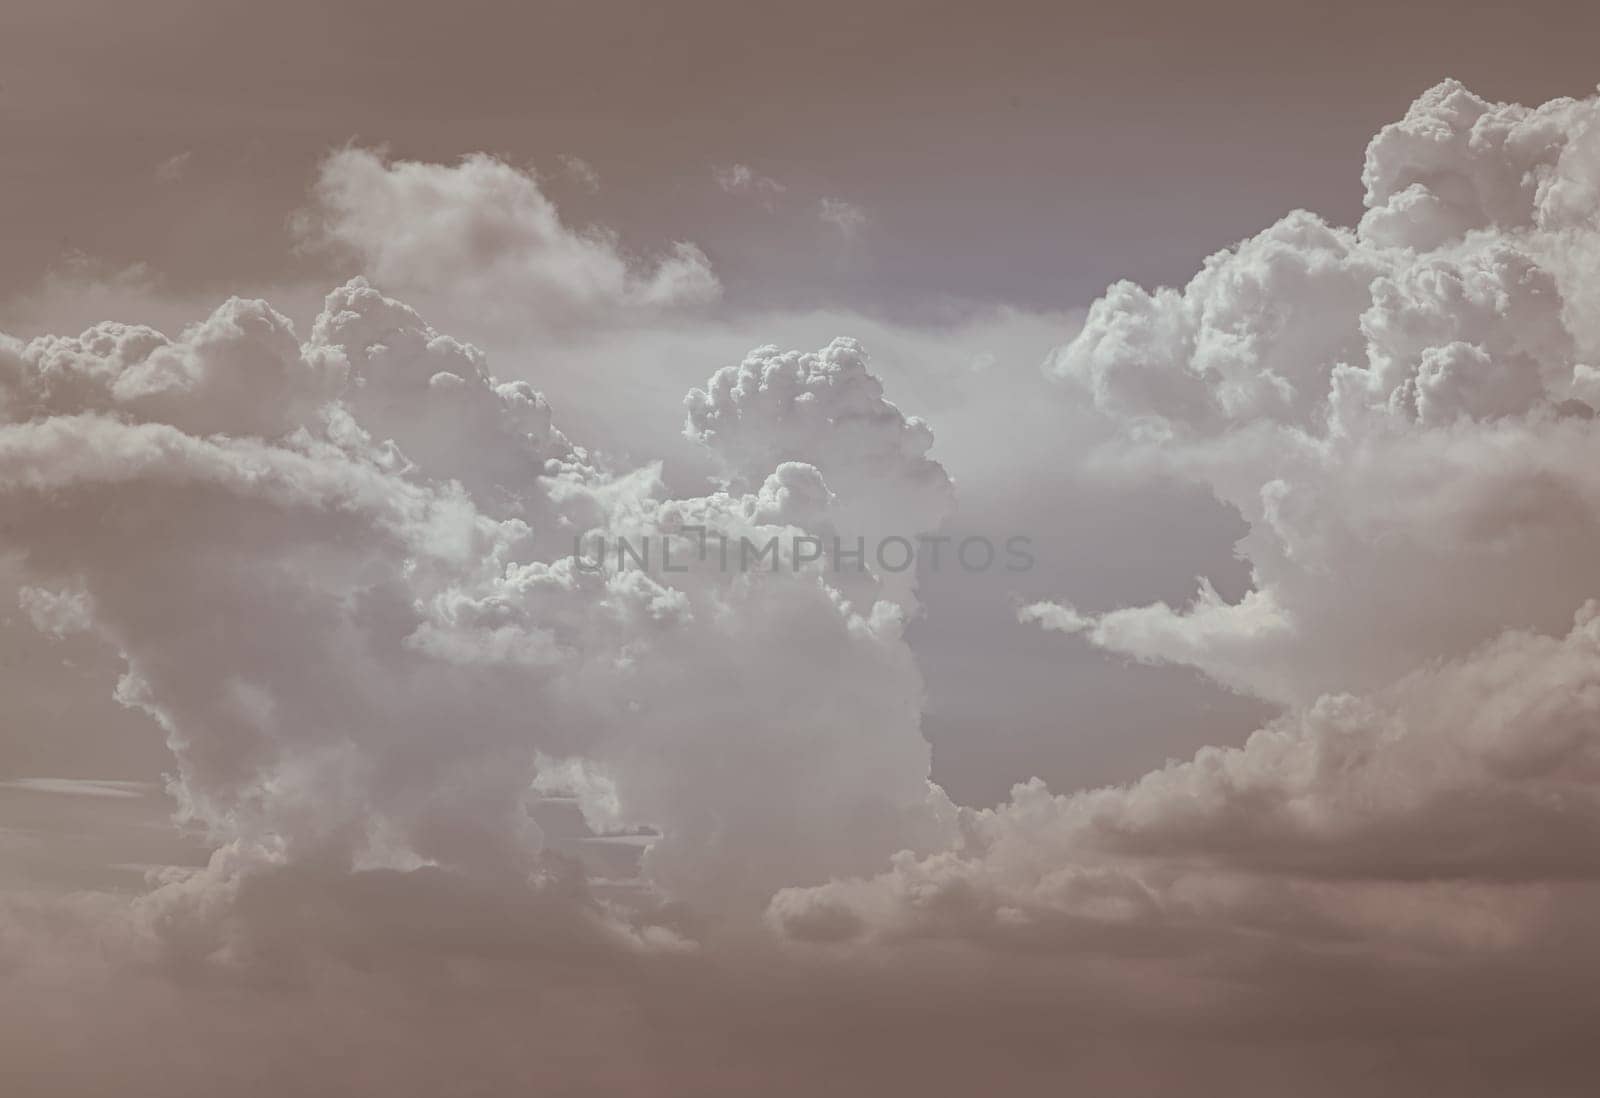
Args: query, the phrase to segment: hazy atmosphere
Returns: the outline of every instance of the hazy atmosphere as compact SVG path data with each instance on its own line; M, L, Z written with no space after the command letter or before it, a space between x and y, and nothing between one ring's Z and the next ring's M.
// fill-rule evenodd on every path
M27 1098L114 1095L979 1095L1010 1087L1105 1095L1590 1095L1600 1065L1587 1021L1600 1001L1600 305L1600 10L1565 2L1495 10L1440 4L606 3L9 2L0 14L0 1092Z

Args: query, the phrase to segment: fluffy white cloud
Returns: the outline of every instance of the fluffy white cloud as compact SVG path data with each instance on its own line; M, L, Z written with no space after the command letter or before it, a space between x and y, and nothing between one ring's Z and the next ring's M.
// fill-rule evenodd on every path
M919 732L921 679L901 634L902 611L879 596L870 572L837 585L820 565L793 567L794 540L840 526L832 474L855 507L891 498L906 478L948 494L948 479L925 455L929 434L885 402L859 351L843 342L810 362L827 415L796 418L751 484L692 498L669 498L654 468L613 474L556 430L548 404L528 383L497 380L479 350L433 331L416 313L357 278L329 295L304 344L266 303L232 300L174 340L150 329L103 324L79 337L7 344L0 468L8 540L40 587L79 590L70 606L31 587L23 603L49 629L75 610L127 660L118 697L161 722L179 766L173 789L186 815L227 849L226 866L436 867L491 878L533 873L546 846L533 812L539 758L572 759L599 779L614 804L594 819L661 832L645 859L649 883L712 914L755 914L780 885L872 869L899 848L935 849L948 839L949 802L928 781L928 745ZM671 541L684 568L580 567L572 552L579 536L646 547ZM731 568L703 550L704 538L781 544L783 567ZM818 466L786 459L815 452ZM782 420L794 409L759 406Z
M646 259L629 254L612 232L601 228L580 229L567 225L532 175L487 155L473 154L453 166L411 161L392 161L369 149L348 148L330 155L323 163L302 228L311 240L346 250L359 259L362 271L384 286L406 293L425 293L469 312L484 322L559 329L707 303L719 297L722 288L704 253L691 243L678 242L664 255Z
M64 1054L30 1015L92 1018L60 1041L114 1033L123 1008L160 1011L196 1043L195 1092L264 1055L217 1031L212 1002L240 1003L317 1055L308 1075L419 1024L443 1029L480 1076L444 1078L411 1047L337 1083L414 1092L599 1078L614 1089L744 1093L819 1048L849 1064L864 1046L920 1093L970 1093L1020 1060L1059 1084L1062 1033L1088 1033L1076 1076L1130 1089L1172 1089L1149 1063L1179 1064L1268 1094L1359 1091L1372 1054L1400 1048L1464 1093L1496 1086L1395 1037L1489 1032L1518 1047L1516 1083L1537 1049L1585 1041L1597 883L1589 854L1600 835L1600 480L1594 470L1600 315L1585 292L1600 269L1598 101L1492 105L1449 83L1428 93L1368 150L1368 213L1353 231L1298 212L1209 261L1182 290L1113 286L1049 368L1093 405L1109 442L1079 474L1185 476L1240 513L1253 589L1231 600L1203 578L1190 606L1029 604L1024 621L1137 659L1190 665L1283 711L1238 747L1211 747L1125 786L1056 795L1034 780L993 810L958 809L930 780L921 673L903 633L917 610L906 580L800 560L800 539L932 532L949 513L954 490L927 425L890 404L860 345L842 339L813 354L762 347L689 394L686 432L722 469L709 490L673 491L659 465L618 467L567 438L542 395L359 278L333 291L305 337L265 302L234 299L174 337L141 325L99 324L76 338L0 339L0 540L25 580L18 604L46 634L91 629L126 662L117 697L163 725L176 763L170 792L216 852L203 870L163 872L149 897L0 907L0 969L27 1008L0 1007L0 1058L70 1065L62 1090L104 1091L97 1065L136 1078L144 1049L106 1041L104 1058ZM640 264L607 236L571 231L525 174L483 156L447 169L345 150L327 162L317 194L323 229L383 280L491 311L534 307L545 324L591 321L701 299L715 286L699 253ZM607 833L610 878L575 867L552 805ZM772 567L728 568L707 540L778 546ZM249 994L265 985L325 1013L287 1020ZM1562 992L1510 1019L1492 1009L1510 988ZM164 997L143 981L175 972L208 995ZM597 570L570 555L577 537L614 555ZM985 390L984 424L1025 424ZM649 568L618 564L619 538L653 555ZM99 951L138 962L110 977L88 959ZM1062 451L1028 438L1017 446L1040 467ZM1036 479L1020 468L1016 492L1043 510Z
M1055 796L1035 780L994 810L961 812L959 843L927 858L902 853L882 874L781 892L768 909L773 926L797 941L913 950L932 939L1100 960L1133 979L1142 956L1196 964L1280 1006L1303 1002L1307 966L1355 980L1383 971L1448 971L1466 999L1492 994L1494 971L1542 980L1554 952L1591 949L1568 929L1593 919L1596 884L1588 855L1600 833L1599 617L1591 597L1600 581L1600 497L1591 459L1600 438L1590 402L1595 311L1586 289L1597 224L1567 199L1593 192L1599 167L1586 138L1600 103L1559 101L1536 110L1486 103L1450 83L1428 93L1368 150L1369 215L1354 233L1298 213L1211 260L1183 291L1117 285L1091 310L1082 334L1051 358L1052 371L1090 396L1115 433L1099 467L1195 478L1243 515L1254 589L1230 602L1203 579L1192 606L1142 605L1091 613L1058 601L1025 606L1020 619L1139 659L1186 664L1284 708L1240 747L1211 747L1125 786Z
M822 473L851 529L909 536L936 528L953 501L953 486L942 465L927 456L934 440L930 427L917 416L908 417L884 397L881 382L870 372L867 351L855 340L840 337L816 353L784 352L773 346L756 349L737 366L724 367L688 396L686 434L711 449L724 463L736 485L753 486L780 462L802 460L814 464Z
M1600 168L1587 136L1597 101L1559 100L1537 109L1485 102L1452 82L1431 90L1371 143L1365 170L1368 212L1353 233L1299 212L1212 259L1182 291L1118 284L1093 306L1083 332L1051 359L1054 374L1087 390L1123 439L1106 459L1197 479L1251 524L1240 550L1252 565L1255 590L1233 605L1204 588L1192 608L1146 607L1117 610L1081 623L1092 641L1136 657L1193 664L1226 684L1279 702L1305 704L1326 690L1375 688L1429 657L1460 654L1511 624L1556 629L1600 579L1593 464L1597 314L1586 292L1600 235L1578 197L1593 192Z

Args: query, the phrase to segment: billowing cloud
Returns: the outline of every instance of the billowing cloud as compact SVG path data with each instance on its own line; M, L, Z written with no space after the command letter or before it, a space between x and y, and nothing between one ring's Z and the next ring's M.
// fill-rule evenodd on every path
M92 1093L152 1069L146 1048L112 1036L131 1009L195 1040L172 1093L201 1092L275 1057L275 1085L420 1093L590 1081L618 1093L811 1093L819 1054L860 1092L972 1093L999 1075L1122 1092L1179 1088L1331 1095L1422 1077L1460 1093L1583 1092L1546 1052L1586 1050L1600 817L1600 482L1594 472L1600 317L1586 290L1600 269L1598 99L1525 108L1487 102L1450 82L1427 93L1368 149L1366 214L1353 230L1298 211L1211 259L1183 289L1113 285L1047 366L1093 452L1080 476L1186 478L1240 515L1249 591L1197 576L1194 601L1087 608L1059 599L1021 604L1016 633L1196 670L1278 712L1250 735L1115 787L1054 793L1034 779L992 809L957 807L930 778L923 676L905 633L920 612L910 580L871 567L843 576L799 547L819 538L930 534L951 514L955 489L926 423L889 402L862 345L842 338L813 353L761 347L688 393L685 432L719 470L712 484L678 491L662 468L588 450L535 387L376 286L503 314L529 307L543 325L592 324L707 300L717 284L697 250L640 261L607 235L568 228L528 175L487 156L444 168L347 149L326 161L315 197L319 230L370 272L335 289L304 332L266 302L234 298L178 333L108 321L72 337L0 338L0 539L22 584L16 606L56 650L94 635L123 663L116 698L161 725L174 760L169 792L210 862L155 869L148 894L0 901L0 968L22 1007L0 1006L0 1051L7 1063L50 1064L61 1092ZM7 795L108 812L145 801L101 780L15 778ZM1504 1043L1494 1071L1459 1062L1463 1035ZM1037 471L1019 462L1017 492L1042 511ZM728 567L727 545L771 547L755 566ZM953 385L995 386L994 370L962 370ZM39 1016L84 1021L41 1040Z
M40 588L24 586L18 590L18 603L36 629L49 636L60 638L72 633L87 631L92 625L92 613L86 593L80 590L52 591Z
M580 229L567 225L532 175L493 157L474 153L453 166L389 159L375 151L351 147L332 154L323 162L303 228L311 240L349 251L376 282L402 292L424 293L472 310L487 322L562 328L704 304L719 297L721 286L705 254L690 242L678 242L663 255L645 258L628 253L613 232L600 228Z
M1060 601L1024 606L1020 619L1141 660L1186 664L1283 710L1239 747L1211 747L1124 786L1056 795L1034 780L995 809L961 811L959 843L930 857L901 854L880 874L778 893L768 911L772 926L795 941L852 952L913 954L930 944L1091 959L1136 980L1143 958L1163 958L1162 1000L1176 1003L1190 978L1241 988L1265 1010L1305 1009L1307 972L1331 973L1380 997L1413 983L1430 989L1429 1018L1454 1017L1449 1001L1488 1003L1502 978L1547 982L1557 957L1593 953L1576 928L1593 919L1596 890L1589 855L1600 827L1597 712L1596 516L1593 308L1585 291L1597 223L1571 196L1593 193L1598 165L1586 138L1600 101L1558 101L1536 110L1489 103L1445 83L1374 140L1367 161L1369 213L1354 232L1298 212L1210 261L1183 291L1115 285L1049 366L1071 389L1088 394L1114 432L1098 456L1099 469L1197 479L1250 524L1238 548L1252 567L1253 589L1230 601L1203 578L1191 606L1143 605L1090 613Z
M881 382L870 372L867 352L857 341L841 337L816 353L784 352L773 346L756 349L737 366L724 367L688 396L686 433L716 453L738 485L752 485L780 462L807 460L820 470L853 528L907 536L935 529L953 500L953 486L943 467L927 455L934 441L930 427L918 417L905 415L884 397Z
M1600 579L1593 446L1599 328L1586 291L1600 234L1581 197L1597 185L1589 131L1597 103L1559 100L1537 109L1485 102L1453 82L1432 89L1371 143L1365 169L1368 211L1354 232L1299 211L1211 260L1182 291L1117 284L1092 308L1083 330L1050 364L1057 377L1087 392L1123 439L1104 459L1199 480L1251 525L1240 549L1253 567L1254 591L1232 604L1203 587L1194 606L1123 608L1080 623L1095 643L1141 658L1192 664L1229 685L1280 702L1306 704L1326 690L1375 687L1431 657L1460 654L1512 624L1556 630Z
M948 480L926 457L927 430L886 403L859 350L846 343L788 366L812 378L823 417L763 403L746 409L787 420L782 443L819 456L814 466L779 448L739 466L753 478L697 498L668 498L653 468L613 473L555 429L549 404L529 384L496 379L479 350L433 331L415 312L357 279L331 293L304 343L265 302L233 300L174 339L148 328L104 324L77 337L6 345L0 461L7 538L36 582L21 598L43 629L92 626L127 662L118 697L161 723L179 766L173 789L185 814L227 852L223 880L256 864L410 869L423 865L485 876L532 873L546 847L534 810L539 759L568 760L606 789L612 808L583 805L597 824L659 832L645 858L648 884L714 913L754 913L784 883L870 869L901 847L934 849L947 838L948 801L928 781L928 747L919 730L920 679L894 602L877 600L872 573L852 574L848 599L818 566L795 567L796 538L836 528L839 492L856 508L893 497L904 478L948 494ZM631 568L617 556L590 570L573 553L581 538L675 551L683 567ZM736 569L704 551L709 537L738 546L775 544L784 561Z

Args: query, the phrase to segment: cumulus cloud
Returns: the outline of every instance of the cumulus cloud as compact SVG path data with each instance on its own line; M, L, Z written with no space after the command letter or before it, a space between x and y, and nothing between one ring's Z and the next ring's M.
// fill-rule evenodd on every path
M1431 656L1458 655L1512 624L1556 630L1597 579L1596 481L1584 454L1592 445L1598 329L1586 295L1597 239L1592 211L1574 200L1596 186L1588 133L1596 102L1558 100L1536 109L1486 102L1453 82L1430 90L1371 142L1364 172L1368 210L1356 230L1337 228L1301 211L1211 259L1182 290L1118 284L1092 307L1083 331L1051 358L1052 373L1090 395L1122 440L1103 460L1198 479L1251 525L1239 549L1253 567L1254 591L1231 604L1203 588L1191 608L1133 607L1097 617L1087 636L1131 656L1192 664L1227 684L1277 702L1305 704L1326 690L1374 688Z
M942 470L925 458L927 430L886 403L858 348L842 342L821 356L772 357L812 392L755 390L752 404L720 418L716 442L735 447L741 410L787 422L775 450L740 449L742 480L700 497L668 497L655 468L611 471L555 428L549 403L527 383L496 379L480 350L435 332L412 310L358 278L330 293L305 342L264 302L233 299L174 339L147 327L102 324L78 337L9 341L0 360L0 494L6 498L6 537L34 581L21 599L43 629L91 626L127 663L117 696L162 724L179 768L172 787L184 814L226 852L226 866L436 867L486 877L533 873L546 846L534 809L539 759L577 760L614 803L591 818L660 834L645 856L646 884L719 915L754 914L780 885L867 870L900 848L934 849L947 839L949 803L928 781L928 747L919 730L920 676L902 636L902 613L870 573L854 576L847 596L815 567L736 573L695 552L690 530L761 544L837 527L840 492L857 508L893 496L903 479L949 492ZM683 574L578 564L573 547L585 537L678 542Z
M1263 1013L1306 1010L1312 996L1408 997L1403 1016L1458 1032L1517 1031L1530 1042L1559 1033L1559 1022L1509 1019L1488 1009L1504 979L1548 986L1561 965L1592 954L1595 883L1589 857L1600 825L1596 737L1597 659L1595 422L1586 386L1596 348L1587 281L1596 222L1568 196L1591 194L1597 168L1586 138L1600 101L1559 101L1534 110L1486 102L1450 82L1427 93L1368 149L1368 214L1353 232L1299 212L1210 260L1183 290L1113 286L1048 368L1094 402L1113 434L1096 459L1101 471L1194 478L1242 515L1253 589L1230 601L1203 578L1190 605L1156 603L1089 612L1062 601L1024 605L1020 620L1141 660L1180 663L1277 704L1283 712L1236 747L1210 747L1124 786L1055 795L1035 779L994 809L960 811L958 843L932 856L900 854L879 874L780 891L767 910L771 926L795 942L852 956L917 955L932 945L1107 963L1126 980L1154 979L1166 1004L1183 1002L1190 979L1239 994L1204 1011L1215 1020L1247 1002Z
M346 251L359 261L362 271L395 291L432 294L492 322L562 328L704 304L718 298L722 288L705 254L691 242L677 242L663 255L642 258L626 251L614 233L602 228L580 229L567 225L533 176L489 155L472 154L453 166L388 159L377 151L351 147L332 154L323 162L301 230L311 241Z
M1198 576L1193 600L1088 608L1064 600L1028 601L1017 624L1142 661L1184 664L1279 711L1240 745L1211 747L1124 786L1055 794L1035 779L993 809L958 808L930 778L922 674L905 635L919 608L907 583L869 568L844 578L798 556L798 538L935 532L955 499L928 425L890 403L862 345L842 338L813 353L762 346L689 393L684 431L718 466L705 489L672 491L660 464L618 464L563 431L549 401L376 285L504 312L529 307L554 326L703 302L717 285L697 250L640 261L608 234L570 229L528 175L482 155L445 168L347 148L324 163L313 213L323 240L349 249L370 273L334 289L305 333L266 302L234 298L178 333L107 322L70 337L0 338L0 538L23 578L17 603L44 634L92 633L124 663L116 697L161 725L175 762L168 792L213 852L204 868L159 869L142 898L6 899L0 910L0 967L30 1013L0 1007L0 1049L10 1062L100 1063L37 1039L32 1014L78 1012L102 1036L128 1003L218 1040L185 1062L190 1091L261 1055L216 1032L205 1005L243 1002L328 1063L418 1025L448 1027L459 1048L503 1055L462 1085L597 1079L619 1092L747 1093L805 1050L869 1054L926 1093L971 1093L999 1069L1062 1081L1061 1033L1089 1033L1067 1073L1086 1085L1169 1090L1203 1080L1270 1093L1351 1093L1396 1058L1463 1093L1571 1082L1540 1066L1542 1049L1580 1047L1599 890L1588 853L1599 839L1600 487L1594 469L1600 316L1585 290L1600 269L1598 99L1512 107L1444 83L1369 146L1364 218L1351 230L1299 211L1213 257L1183 289L1113 285L1047 366L1065 399L1092 404L1103 439L1082 475L1185 477L1239 513L1252 586L1234 599ZM322 1082L426 1093L458 1086L407 1046L367 1074ZM1437 1037L1493 1033L1514 1048L1500 1074L1466 1072ZM581 561L573 549L621 542L670 546L679 569ZM704 548L706 537L777 545L779 568L729 569ZM265 987L346 1022L338 1041L263 1007ZM22 780L13 794L116 805L100 784ZM1581 1022L1539 1005L1505 1018L1506 989L1561 991ZM142 1049L108 1041L107 1061L136 1078ZM63 1092L105 1089L89 1065L61 1074ZM573 832L610 845L585 865Z
M872 529L881 533L912 535L936 528L953 501L953 486L944 468L927 455L933 443L932 429L918 417L905 415L884 397L881 381L870 372L868 352L855 340L840 337L818 352L783 352L772 346L756 349L738 365L725 367L688 395L686 433L718 455L736 484L750 486L780 462L802 460L815 464L838 499L838 508L855 529Z

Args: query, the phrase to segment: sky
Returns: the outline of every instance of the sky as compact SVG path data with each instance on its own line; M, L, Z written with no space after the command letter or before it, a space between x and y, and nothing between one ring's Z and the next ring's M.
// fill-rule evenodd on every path
M1040 1084L1114 1094L1587 1094L1600 800L1600 484L1592 469L1600 395L1600 115L1591 10L1578 5L1042 4L116 3L17 1L0 21L0 942L0 1080L9 1094L320 1094L954 1094Z

